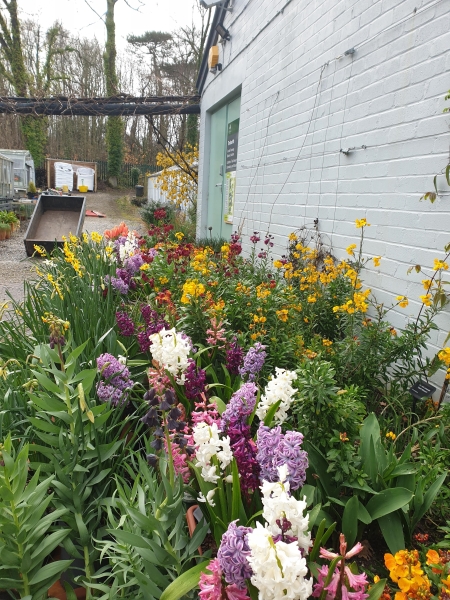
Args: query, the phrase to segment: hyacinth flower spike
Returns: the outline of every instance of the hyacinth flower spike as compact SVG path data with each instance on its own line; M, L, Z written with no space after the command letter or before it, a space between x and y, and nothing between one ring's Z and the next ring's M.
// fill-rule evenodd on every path
M345 561L351 558L360 552L364 548L359 542L347 552L347 544L344 534L340 534L340 554L328 551L324 548L320 548L320 557L331 561L330 566L324 565L319 570L318 582L314 585L313 597L317 597L321 600L365 600L369 596L366 592L368 583L366 574L353 574L350 569L345 565Z

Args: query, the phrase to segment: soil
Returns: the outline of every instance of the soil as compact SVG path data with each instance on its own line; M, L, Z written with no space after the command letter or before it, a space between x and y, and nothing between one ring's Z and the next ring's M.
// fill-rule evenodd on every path
M14 232L9 240L0 241L0 306L9 299L8 292L16 301L22 301L24 297L24 281L33 281L35 270L35 265L40 263L38 258L27 258L23 240L29 221L23 221L19 231ZM146 227L139 215L141 209L131 204L131 200L134 190L108 190L95 193L88 193L86 197L87 201L86 208L105 214L105 218L85 217L84 230L89 233L96 231L101 233L118 225L123 221L130 229L142 234L146 232Z

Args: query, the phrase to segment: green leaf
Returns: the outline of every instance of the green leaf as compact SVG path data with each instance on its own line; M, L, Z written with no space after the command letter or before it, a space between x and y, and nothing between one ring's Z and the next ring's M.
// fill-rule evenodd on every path
M411 521L411 531L413 531L415 527L422 517L424 516L431 506L434 500L446 478L448 472L443 472L437 479L430 487L423 497L423 501L420 505L416 507Z
M272 424L273 419L281 403L281 400L280 400L273 404L267 412L267 413L264 419L264 425L270 427Z
M241 493L239 473L237 465L236 460L233 459L231 465L233 479L232 484L232 493L231 516L231 522L239 518L241 501Z
M30 585L35 585L48 579L54 578L54 580L58 579L59 575L63 572L67 570L73 562L72 560L63 560L50 563L39 569L37 573L34 576L29 582Z
M321 503L318 503L309 513L309 529L312 530L312 529L315 525L321 510Z
M371 523L372 519L368 512L364 506L360 501L358 504L358 519L363 523L367 525Z
M367 600L379 600L382 594L386 584L387 579L382 579L372 586L370 588L368 591L369 596Z
M370 499L366 506L368 512L373 520L378 519L401 508L410 502L413 496L412 492L404 488L390 488L381 491L379 494Z
M405 464L401 464L397 465L389 475L385 477L386 481L394 478L400 476L414 474L417 472L417 467L411 463L407 463Z
M37 548L31 556L32 563L34 563L32 567L33 568L39 563L45 559L65 538L69 534L69 530L60 530L55 532L44 538L44 540L39 544Z
M217 410L219 413L221 416L226 409L226 405L223 401L222 399L217 396L213 396L209 399L209 403L215 403L217 407Z
M377 519L382 533L391 553L394 554L400 550L405 548L405 543L401 519L398 512L393 512Z
M198 585L201 574L206 571L210 561L203 561L181 575L166 588L162 594L160 600L178 600L190 591L197 587Z
M43 388L59 397L63 392L53 381L43 374L37 371L32 371L35 378L36 378Z
M115 537L120 541L133 547L140 548L140 547L149 549L149 545L145 539L140 535L135 534L121 529L108 529L107 532Z
M359 501L356 495L350 498L347 503L344 510L342 520L342 532L344 533L348 546L351 547L353 546L356 539L358 526L358 509Z

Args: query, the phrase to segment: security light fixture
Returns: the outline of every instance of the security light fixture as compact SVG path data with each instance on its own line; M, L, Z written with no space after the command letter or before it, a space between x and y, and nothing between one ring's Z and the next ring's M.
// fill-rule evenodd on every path
M217 26L216 24L215 30L220 36L223 40L228 41L232 38L231 37L229 31L220 24L218 24Z
M227 7L224 6L226 2L226 0L200 0L200 3L202 7L207 9L215 6L219 6L219 5L226 10L230 12L232 12L232 8L231 4Z

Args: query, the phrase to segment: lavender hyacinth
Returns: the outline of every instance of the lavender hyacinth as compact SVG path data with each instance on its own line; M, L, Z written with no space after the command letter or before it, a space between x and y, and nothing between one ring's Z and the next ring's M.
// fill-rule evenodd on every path
M124 281L120 278L112 276L106 275L104 279L105 284L110 284L113 289L114 289L121 294L125 295L128 294L129 290L129 285Z
M144 260L140 254L135 254L126 259L124 265L127 271L132 275L133 275L140 270L140 267L144 264Z
M265 350L266 346L262 345L261 343L257 342L254 346L249 349L244 359L244 365L238 370L242 378L248 375L248 381L253 382L263 367L266 356Z
M100 372L101 380L97 385L96 389L99 399L104 402L110 401L115 406L126 403L128 399L128 390L135 384L130 378L130 371L111 354L106 353L101 355L97 359L97 366Z
M220 427L222 431L226 431L227 427L231 420L238 419L244 421L247 416L251 415L254 409L256 402L257 386L253 383L248 382L242 385L240 389L233 394L228 404L226 409L223 413Z
M220 567L227 583L236 585L241 589L246 589L246 579L250 579L253 573L247 559L251 552L246 538L247 534L251 532L252 528L240 526L236 526L236 521L232 521L229 525L227 530L223 536L217 556Z
M265 480L271 482L277 482L279 478L277 467L286 465L289 473L287 479L290 484L291 490L296 490L303 486L306 479L306 471L308 467L308 461L307 452L301 449L301 445L303 441L303 436L300 432L289 431L283 436L280 425L271 429L261 424L258 431L257 440L258 451L257 454L257 459L261 468L261 480Z

